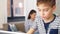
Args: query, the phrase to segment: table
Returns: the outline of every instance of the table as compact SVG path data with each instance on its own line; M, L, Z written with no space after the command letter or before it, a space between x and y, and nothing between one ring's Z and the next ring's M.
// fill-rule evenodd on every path
M16 32L6 31L0 30L0 34L27 34L23 32Z

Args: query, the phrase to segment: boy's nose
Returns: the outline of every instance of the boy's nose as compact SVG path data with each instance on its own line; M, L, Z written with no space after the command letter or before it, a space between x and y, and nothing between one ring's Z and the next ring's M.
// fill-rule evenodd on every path
M44 12L42 10L41 14L44 15Z

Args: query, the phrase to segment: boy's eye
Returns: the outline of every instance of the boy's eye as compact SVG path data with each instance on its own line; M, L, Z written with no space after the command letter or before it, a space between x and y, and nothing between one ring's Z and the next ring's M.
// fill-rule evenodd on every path
M48 9L44 9L40 10L39 8L39 12L43 11L46 12L50 10Z
M47 9L43 11L48 11L48 9Z
M46 9L42 11L46 11L47 13L48 9Z
M41 11L40 9L39 12Z

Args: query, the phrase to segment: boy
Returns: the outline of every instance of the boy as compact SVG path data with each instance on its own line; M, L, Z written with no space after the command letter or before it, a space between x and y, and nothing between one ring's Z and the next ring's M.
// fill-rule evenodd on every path
M33 33L36 29L37 27L39 31L39 34L60 34L59 31L60 33L60 17L55 15L55 14L52 13L55 11L56 5L56 0L37 0L37 5L40 15L40 17L37 17L35 21L35 25L34 23L33 25L27 33L28 34L33 34Z

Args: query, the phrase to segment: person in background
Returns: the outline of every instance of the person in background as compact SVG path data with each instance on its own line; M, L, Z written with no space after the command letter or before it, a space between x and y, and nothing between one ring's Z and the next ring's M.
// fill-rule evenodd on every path
M25 31L28 32L28 31L32 26L34 23L34 22L36 15L36 11L35 10L31 10L29 13L28 18L25 23ZM38 34L38 30L36 30L34 34Z

